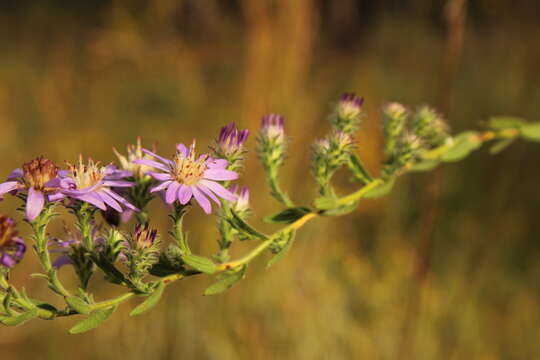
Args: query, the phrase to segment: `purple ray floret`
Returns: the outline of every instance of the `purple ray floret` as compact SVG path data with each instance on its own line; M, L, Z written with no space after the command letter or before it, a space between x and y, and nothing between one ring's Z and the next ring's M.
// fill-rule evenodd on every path
M26 250L26 246L23 239L19 237L13 219L0 215L0 266L11 268L17 264L22 258Z
M194 143L190 148L178 143L174 160L166 159L146 149L142 151L158 160L156 161L146 159L134 160L135 163L149 166L159 171L147 173L160 183L152 188L150 192L164 192L166 203L171 204L177 201L185 206L193 197L201 207L208 215L212 210L209 198L220 205L220 198L227 200L234 201L237 197L218 182L238 179L238 173L226 169L228 162L223 159L214 159L207 154L196 156Z

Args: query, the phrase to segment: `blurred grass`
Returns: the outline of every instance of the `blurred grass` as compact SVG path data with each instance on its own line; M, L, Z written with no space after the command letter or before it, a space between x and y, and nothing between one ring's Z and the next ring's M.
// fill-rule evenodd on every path
M377 172L382 157L379 106L390 99L414 105L440 102L446 41L438 16L431 16L425 3L400 11L360 12L351 24L350 0L328 9L311 0L242 1L226 4L216 1L163 1L147 3L118 1L64 4L54 1L2 10L0 17L0 171L5 175L26 160L42 153L59 162L73 161L80 152L106 162L113 160L111 146L121 149L139 135L165 153L177 142L190 142L195 136L201 149L211 142L222 125L233 120L255 132L261 114L278 111L286 116L291 151L282 181L298 203L311 201L316 188L307 177L310 143L329 129L324 118L341 92L353 90L365 95L368 115L360 133L358 151L370 169ZM211 279L190 279L171 286L159 307L139 318L128 318L129 306L125 306L98 331L75 337L66 334L74 319L31 323L19 328L0 328L0 356L12 359L55 359L73 357L84 359L146 358L233 359L530 359L540 358L540 248L538 244L540 200L538 163L540 147L520 142L496 157L480 151L462 163L444 166L428 271L421 287L416 283L415 264L425 211L423 199L433 178L431 174L412 175L400 181L392 195L380 201L366 201L357 212L346 217L323 219L307 226L287 258L268 272L259 260L242 283L223 295L211 297L200 296ZM491 115L510 114L540 120L539 51L540 27L528 18L508 19L505 1L489 3L476 2L465 35L463 53L452 84L447 117L455 131L478 127ZM242 182L251 185L257 218L277 209L260 177L261 170L252 151ZM193 247L207 255L216 250L214 220L195 210L188 216ZM45 285L37 280L24 280L38 267L32 254L14 272L15 279L37 297L48 297ZM154 203L157 224L164 234L168 223L163 205ZM101 299L115 293L118 289L93 283ZM12 212L18 203L9 198L0 204L1 212ZM418 301L418 312L410 319L409 301ZM348 192L355 186L341 181L339 191ZM67 268L62 274L69 283L74 281ZM442 14L441 2L431 8ZM246 247L245 243L234 253L239 256Z

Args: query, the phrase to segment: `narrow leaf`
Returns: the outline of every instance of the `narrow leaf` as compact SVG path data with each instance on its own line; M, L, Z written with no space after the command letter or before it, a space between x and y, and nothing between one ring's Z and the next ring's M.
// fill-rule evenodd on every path
M539 141L540 143L540 122L535 122L537 123L532 123L525 125L521 127L521 132L523 137L528 140L535 141Z
M340 216L348 214L354 211L358 206L358 201L351 204L343 206L336 208L330 208L326 210L322 213L326 216Z
M389 193L392 189L394 185L395 181L395 177L393 177L381 185L371 190L364 195L364 198L378 198L384 196Z
M164 291L165 287L165 283L161 280L158 285L152 294L143 302L136 307L131 311L130 316L136 316L141 314L149 310L155 306L159 301Z
M508 116L496 116L490 118L488 122L488 126L493 129L501 130L505 129L514 128L519 128L526 123L524 119L516 117Z
M205 257L199 256L197 255L190 254L182 256L182 260L188 265L192 267L197 270L207 274L213 274L216 270L216 266L213 261Z
M81 314L90 314L92 311L92 307L87 303L78 297L72 296L65 298L66 303L72 308Z
M305 215L311 212L311 209L304 207L297 207L293 208L288 208L283 211L273 215L269 216L264 219L265 222L274 223L288 223L286 224L292 223L301 218Z
M473 151L480 147L482 143L478 138L478 133L473 131L468 131L458 135L454 138L454 142L448 151L441 156L441 160L445 162L454 162L462 159L469 155Z
M414 172L418 172L429 171L436 167L439 163L439 161L435 160L425 160L420 162L413 165L409 170L409 171Z
M371 176L364 166L360 159L355 155L353 154L349 157L348 166L351 171L352 171L356 178L360 180L366 184L372 181L373 180Z
M267 268L271 267L272 266L284 258L292 246L294 242L296 233L295 231L291 231L286 235L288 238L286 243L282 248L282 249L269 260L267 264Z
M33 309L27 312L12 317L8 317L2 318L1 323L7 326L17 326L22 324L36 317L37 317L37 310L38 309L34 308Z
M245 234L259 238L265 240L269 237L259 232L252 227L239 217L235 212L231 210L232 218L228 219L229 223L237 230Z
M91 313L88 317L79 322L69 330L69 333L74 334L79 334L93 329L99 326L103 322L109 318L116 310L118 306L114 306L109 308Z
M505 149L513 143L515 139L513 138L507 138L509 139L504 139L497 142L492 145L489 151L491 155L492 154L496 154L504 150Z
M218 281L209 287L205 290L204 295L213 295L221 293L227 290L235 284L244 278L247 270L247 265L244 265L240 270L232 272L228 272L223 275Z

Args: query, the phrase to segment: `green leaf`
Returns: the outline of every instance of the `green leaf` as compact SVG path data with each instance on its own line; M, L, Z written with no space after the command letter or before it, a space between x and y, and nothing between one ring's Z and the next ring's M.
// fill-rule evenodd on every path
M3 325L10 326L17 326L22 324L32 319L37 317L37 308L33 308L33 309L29 311L15 316L2 318L0 321Z
M267 268L271 267L285 257L289 250L292 246L294 242L296 233L295 231L291 231L284 235L288 237L285 244L280 251L276 254L269 260L267 264Z
M508 139L503 139L493 144L490 148L489 153L492 154L496 154L504 150L505 149L515 141L515 138L506 138Z
M268 238L269 237L259 232L252 227L243 220L232 210L231 209L232 218L227 219L233 228L243 233L263 240L267 240Z
M155 306L159 301L164 291L165 287L165 283L162 281L160 281L152 294L143 302L136 307L130 312L130 316L136 316L141 314L149 310Z
M247 265L243 265L240 270L236 271L230 271L222 275L218 281L209 287L205 290L204 295L213 295L221 293L227 290L235 284L244 278L247 270Z
M315 199L314 203L316 208L324 210L329 209L335 208L338 204L337 203L338 198L334 195L329 195L331 196L326 196L320 197Z
M366 193L363 197L366 198L378 198L387 195L392 189L394 185L396 177L393 177L391 178L381 185L373 189Z
M293 208L289 208L283 211L273 215L269 216L264 219L265 222L274 223L288 223L286 224L292 223L301 218L305 215L311 212L311 209L304 207L297 207Z
M322 214L326 216L340 216L345 215L350 213L356 209L358 205L358 201L356 201L351 204L343 206L336 208L330 208L324 211Z
M93 312L87 317L78 323L69 330L69 333L74 334L79 334L93 329L99 326L103 322L109 318L116 310L118 306L113 306L103 310Z
M351 154L349 158L348 165L349 168L356 178L360 180L366 184L372 181L372 177L366 169L361 161L355 154Z
M182 260L188 265L192 267L197 270L207 274L211 274L216 272L216 266L214 262L210 259L205 257L200 256L191 254L186 255L182 256Z
M448 151L441 156L441 160L445 162L454 162L463 159L473 151L480 147L482 143L478 137L478 133L473 131L469 131L462 133L455 137L453 144Z
M435 160L425 160L420 162L413 165L409 170L409 171L414 172L418 172L429 171L436 167L439 163L439 161Z
M537 123L530 123L525 125L521 127L521 133L523 137L524 138L528 140L540 142L540 122L535 122Z
M524 119L518 117L506 116L497 116L489 118L488 125L490 128L499 130L513 128L519 128L526 123Z
M70 296L65 298L66 303L72 308L81 314L90 314L93 310L91 306L83 300L78 297L72 296Z

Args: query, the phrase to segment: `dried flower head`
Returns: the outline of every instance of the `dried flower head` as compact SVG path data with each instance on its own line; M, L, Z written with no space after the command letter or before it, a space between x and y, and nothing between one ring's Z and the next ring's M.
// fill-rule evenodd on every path
M146 165L142 164L138 164L133 161L141 159L146 159L153 160L153 158L147 154L142 151L142 145L141 138L138 136L136 144L131 144L127 145L127 156L120 154L114 147L113 150L118 159L120 163L120 167L124 170L131 172L136 180L148 180L151 178L146 174L153 169Z
M41 156L22 165L22 168L16 169L10 174L6 182L0 184L0 200L5 193L11 192L16 193L26 190L28 190L25 211L27 220L32 221L40 214L43 209L46 200L53 201L59 189L58 167L51 161Z
M11 268L21 260L26 250L26 246L23 239L19 237L16 229L15 222L10 218L0 214L0 266Z

